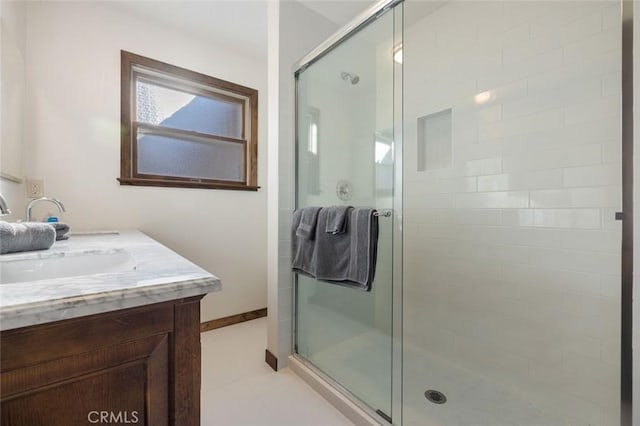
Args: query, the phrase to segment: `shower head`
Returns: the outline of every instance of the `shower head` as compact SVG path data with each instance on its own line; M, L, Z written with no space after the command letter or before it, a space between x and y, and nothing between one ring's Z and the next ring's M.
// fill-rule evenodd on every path
M354 85L358 83L360 79L359 76L345 72L342 72L341 74L341 78L345 81L350 81L352 85Z

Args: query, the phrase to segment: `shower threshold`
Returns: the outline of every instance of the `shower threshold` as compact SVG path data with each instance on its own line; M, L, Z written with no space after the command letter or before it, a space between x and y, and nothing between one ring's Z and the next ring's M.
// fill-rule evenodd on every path
M289 356L289 362L288 366L326 400L331 404L357 426L387 426L391 423L386 418L380 415L360 400L354 395L334 380L318 369L312 364L299 355L294 354Z

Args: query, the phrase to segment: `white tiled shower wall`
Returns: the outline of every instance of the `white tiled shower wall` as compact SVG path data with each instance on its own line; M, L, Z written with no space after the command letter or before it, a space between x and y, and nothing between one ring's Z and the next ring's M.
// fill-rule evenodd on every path
M410 1L405 7L404 71L405 75L404 282L404 335L406 348L445 359L513 390L517 399L528 401L548 417L581 425L611 425L619 423L619 320L620 224L614 221L614 211L621 209L620 114L620 5L615 2L452 2L417 21ZM417 172L417 118L452 108L452 167ZM408 401L420 389L404 388Z

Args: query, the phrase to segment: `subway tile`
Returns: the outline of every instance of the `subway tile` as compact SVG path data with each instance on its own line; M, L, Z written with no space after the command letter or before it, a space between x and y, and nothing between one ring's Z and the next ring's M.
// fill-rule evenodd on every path
M615 71L602 76L602 95L605 96L616 95L620 95L622 86L621 79L621 74L619 71Z
M502 168L502 157L495 157L491 158L467 161L464 167L464 174L467 176L475 176L488 175L498 173L500 173Z
M526 191L506 191L502 192L469 193L465 194L456 194L455 205L458 208L527 208L529 205L529 193Z
M541 17L548 13L549 5L554 5L554 3L526 2L514 3L508 2L504 2L504 19L509 22L519 23L534 21L536 18L541 19Z
M585 229L527 228L493 227L483 226L481 227L467 227L449 230L450 236L454 235L456 239L481 243L505 245L527 246L571 250L585 250L605 252L620 255L620 231L609 231Z
M613 230L620 231L622 228L622 221L615 220L615 213L620 209L616 207L616 208L601 208L602 224L602 229L607 230Z
M613 140L602 144L602 159L603 163L620 163L622 160L622 146L621 141L617 140Z
M423 239L434 238L445 239L450 238L454 238L458 235L462 234L465 230L461 227L462 226L431 222L429 223L421 223L412 228L415 233L417 238ZM436 241L436 247L445 242L440 241ZM430 247L427 243L429 241L425 241L424 247ZM405 231L409 231L406 228Z
M465 144L456 142L453 146L453 157L458 161L476 160L502 156L505 148L503 140L498 140L482 143L469 143Z
M557 188L562 186L562 170L556 169L554 170L530 171L511 173L496 175L482 176L478 177L478 192L489 191L502 191L517 190L538 189Z
M476 177L465 177L461 178L440 179L437 185L437 192L444 193L474 192L476 192L477 188Z
M621 164L608 164L580 167L564 168L563 182L565 187L582 187L611 185L614 186L608 190L614 192L621 192L622 174Z
M592 358L596 360L601 359L601 340L591 337L569 336L565 335L563 342L560 345L563 351L563 353L569 356L578 355Z
M502 210L501 217L501 225L511 227L528 227L533 226L533 221L534 217L532 209L510 209L506 210Z
M478 92L474 98L476 105L489 105L493 103L498 103L521 98L527 95L528 89L528 85L526 77L506 83L500 82L491 86L478 84Z
M601 409L601 425L616 425L621 424L621 414L620 410L618 406L612 406L614 407L609 407Z
M526 243L524 243L532 246L554 248L569 250L586 250L604 252L620 256L620 233L616 231L609 231L585 229L559 229L533 228L535 229L524 230L520 237L525 239Z
M594 164L600 163L602 158L602 148L600 144L591 144L574 147L564 147L541 151L531 151L521 155L507 155L503 157L503 172L516 172L524 170L541 170Z
M618 317L620 313L620 306L619 299L603 298L598 295L584 294L568 294L564 296L564 303L566 311L571 313L572 315L581 316L595 315L604 318L612 319Z
M531 150L541 150L556 149L567 146L580 146L588 144L601 143L615 139L619 140L621 136L621 127L619 118L612 118L594 122L590 122L573 125L568 125L562 128L532 132L529 136L529 143L528 148Z
M506 81L514 81L546 72L553 69L557 69L561 67L563 62L563 52L561 47L556 49L550 50L517 63L505 64L502 69L492 73L487 73L483 75L479 75L477 78L478 87L485 87L492 88L501 86Z
M557 109L552 109L507 120L503 120L498 122L479 124L478 129L478 138L479 142L535 132L554 130L560 128L564 125L564 112L561 107Z
M436 220L438 223L458 225L500 225L500 210L482 209L441 209L436 211Z
M577 355L566 356L563 365L562 373L567 376L567 386L571 393L581 397L588 401L601 404L605 406L614 406L619 404L620 399L619 390L619 378L620 376L618 367L604 363L599 360L575 354ZM603 393L599 395L594 395L592 391L595 388L603 389Z
M601 358L602 362L610 365L619 366L621 361L621 344L619 336L610 336L610 338L600 340L601 344Z
M573 75L566 78L558 78L562 75L558 73L550 73L543 78L530 79L529 84L530 95L504 104L503 111L503 119L509 119L564 106L587 99L592 99L600 96L602 91L602 79L600 76L576 78Z
M608 0L603 1L567 2L548 2L543 15L530 17L532 22L547 22L551 25L555 25L555 28L561 28L592 14L599 12L608 4Z
M460 146L459 149L454 149L454 158L461 161L494 157L517 156L527 156L527 142L526 135L516 135L510 137L463 146Z
M606 320L596 315L575 315L569 311L567 314L563 322L556 324L557 328L562 332L570 335L574 335L583 338L589 338L602 339L620 332L619 324L616 324L615 321Z
M601 224L600 209L533 209L533 226L542 227L565 228L599 229Z
M600 274L550 268L546 265L542 266L523 265L513 264L506 264L501 267L500 278L503 281L512 283L517 288L513 296L527 299L536 294L541 295L548 295L552 294L558 297L563 293L569 293L599 295L601 286L601 278Z
M577 99L581 99L580 88L590 89L589 84L607 74L612 73L616 73L620 74L620 54L615 52L610 52L589 59L588 61L576 64L567 64L560 68L528 77L527 82L529 94L547 93L550 99L555 95L561 98L565 96Z
M559 208L602 207L614 207L619 208L621 204L621 192L619 187L610 186L609 187L576 188L560 189L531 191L530 197L531 201L531 207L536 208Z
M583 39L587 37L600 32L602 25L601 26L602 16L599 10L585 15L574 15L578 19L558 25L558 22L546 20L535 22L531 24L531 39L536 42L536 46L541 50L550 48Z
M550 190L532 191L530 195L531 207L536 208L551 208L574 207L596 207L600 206L600 202L596 201L591 205L586 206L574 205L572 190L562 189L556 189L554 190Z
M438 210L434 209L408 208L405 206L403 206L403 221L405 225L420 223L434 223L436 220Z
M530 23L524 23L514 27L512 23L505 22L500 15L492 25L485 24L479 27L477 39L478 46L494 47L500 49L508 48L520 45L529 39L530 27Z
M426 196L422 196L421 200L416 207L428 209L447 208L453 208L455 204L455 194L429 194Z
M604 273L615 274L620 268L619 258L616 254L599 252L568 250L562 250L533 247L530 250L530 260L532 265L537 266L543 266L555 268L572 270L581 272Z
M621 36L619 28L612 28L598 34L583 40L578 41L574 43L564 46L564 60L567 64L584 61L604 53L614 50L620 51L621 45Z
M478 110L477 115L477 123L487 123L502 120L502 105L498 104L490 107Z
M602 274L600 280L600 295L604 298L615 300L620 300L621 296L621 277L620 273L616 274Z
M475 32L466 30L454 24L450 26L441 28L437 34L437 45L448 52L465 49L469 49L471 46L475 46L477 38ZM458 19L457 21L458 25L460 23Z
M616 3L602 10L602 29L607 30L616 27L621 27L622 16L621 15L621 9L620 4Z
M512 210L502 210L502 225L514 227L541 227L560 228L599 229L601 225L601 220L600 209L512 209Z
M596 99L592 99L588 102L567 106L565 110L565 124L570 125L591 122L614 118L621 116L621 97L617 95Z
M446 249L447 254L453 258L461 260L462 263L470 260L476 262L486 262L527 263L529 259L529 248L525 246L504 246L492 244L485 244L471 243L464 241L451 241Z

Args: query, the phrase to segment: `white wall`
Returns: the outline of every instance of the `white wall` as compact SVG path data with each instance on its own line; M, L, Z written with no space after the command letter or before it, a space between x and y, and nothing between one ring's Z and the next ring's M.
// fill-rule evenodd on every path
M197 40L155 23L130 16L113 2L40 2L28 4L27 52L28 84L27 107L30 124L27 129L27 173L45 179L46 195L60 198L68 208L64 218L74 230L109 229L139 229L222 279L223 291L205 298L202 304L202 321L266 307L266 63L225 49L223 40L217 45ZM120 49L129 51L254 88L259 90L259 143L258 182L263 188L257 192L120 186L117 181L120 165Z
M0 96L2 100L0 128L0 172L8 173L18 178L23 178L22 173L24 166L22 155L22 148L23 142L22 133L23 129L22 114L5 110L9 108L23 109L24 105L24 87L12 87L13 95L19 97L11 99L11 103L6 102L7 96L5 82L9 85L24 84L25 65L24 60L26 45L26 31L25 27L26 11L26 3L10 2L0 2L0 18L2 26L0 60L0 78L3 82L3 90ZM0 192L5 198L13 214L0 219L14 221L23 218L26 199L23 183L19 183L0 177Z
M480 423L553 424L619 425L620 299L620 223L614 221L614 212L621 207L620 100L620 5L613 2L451 2L404 31L405 102L404 249L404 306L405 370L405 400L414 401L403 418L410 425L435 414L422 401L425 381L438 382L438 374L425 370L425 361L450 374L449 383L441 383L455 397L469 381L477 380L481 389L464 397L469 409L464 413ZM453 161L451 167L417 172L416 119L447 108L453 108ZM510 407L497 420L498 407L479 393L492 394L488 389L501 390L500 407ZM465 422L457 412L442 420ZM463 386L448 385L458 376ZM412 16L411 2L405 8L406 16Z

